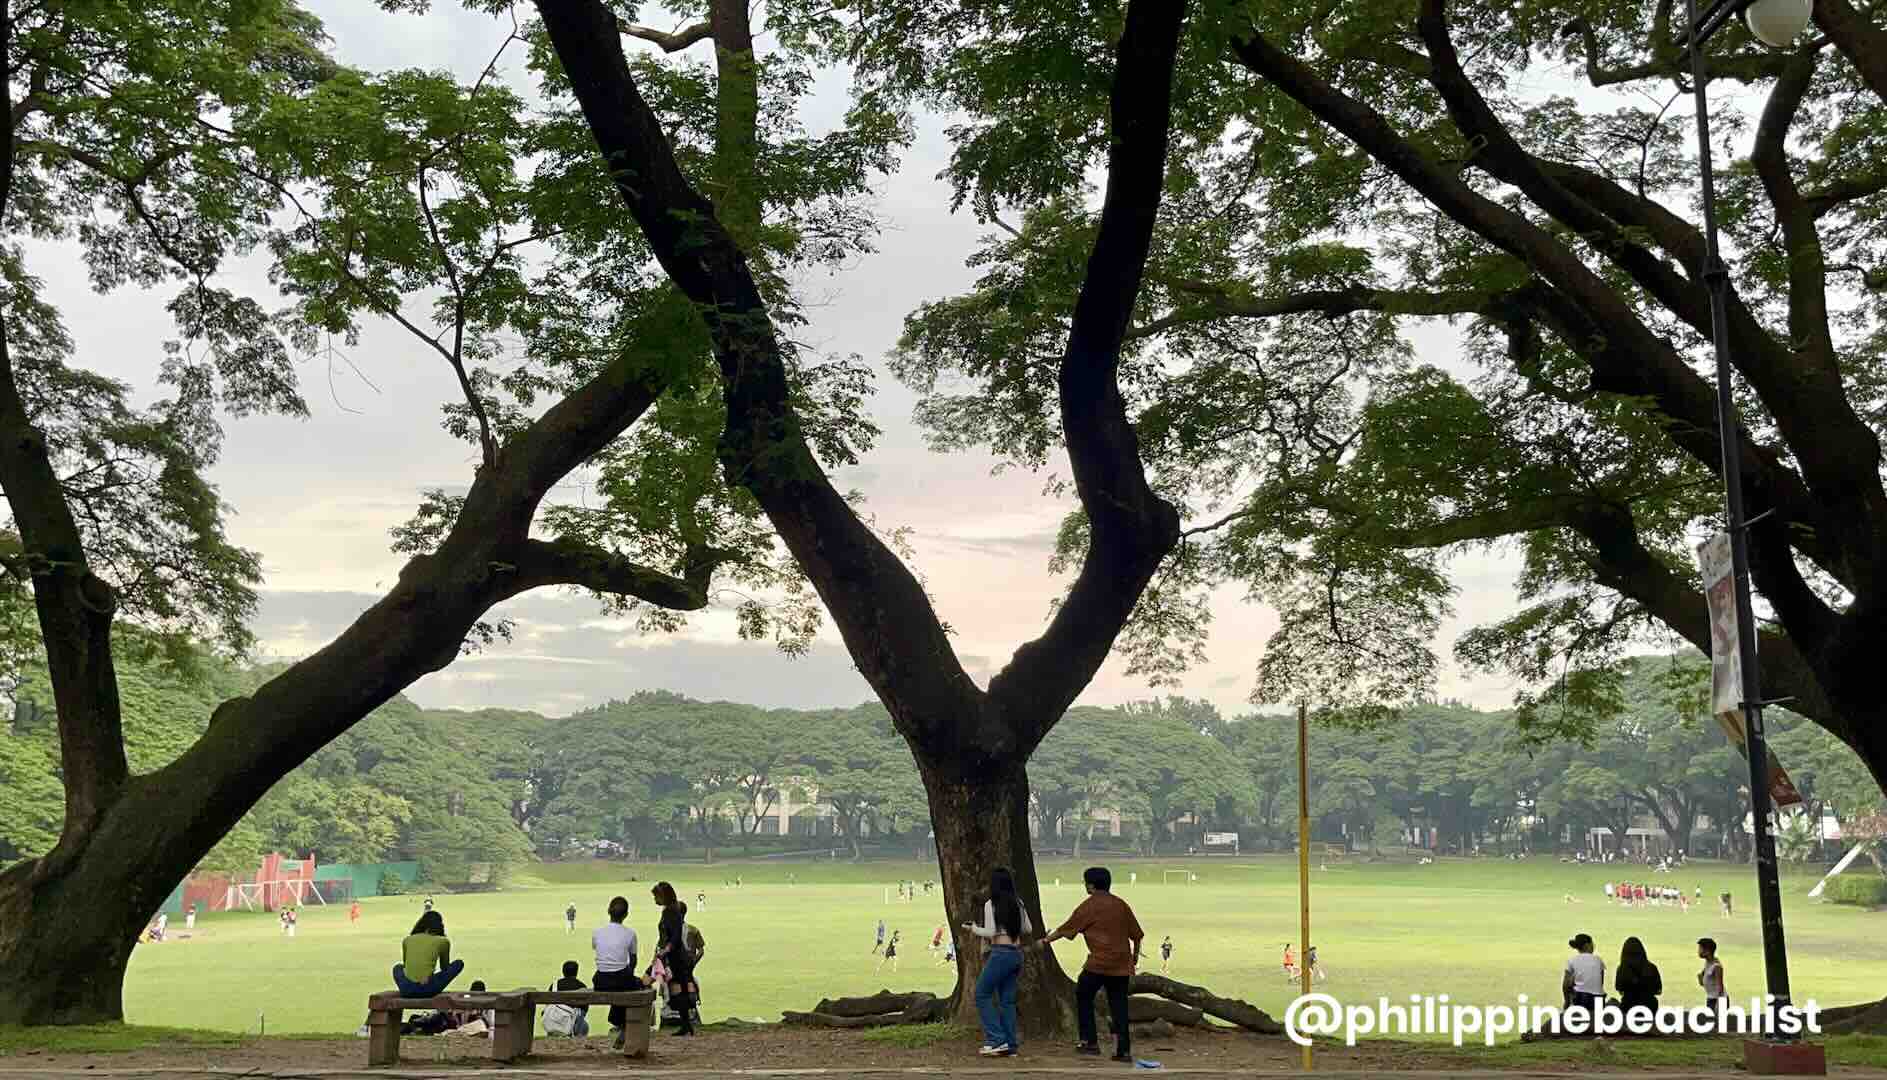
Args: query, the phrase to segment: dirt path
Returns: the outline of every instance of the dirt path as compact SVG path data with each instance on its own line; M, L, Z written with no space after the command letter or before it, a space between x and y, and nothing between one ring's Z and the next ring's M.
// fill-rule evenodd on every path
M402 1040L402 1064L396 1069L367 1069L365 1042L358 1039L250 1039L235 1047L152 1047L121 1053L61 1053L22 1051L0 1054L0 1080L18 1077L227 1077L409 1080L413 1078L489 1076L524 1077L640 1076L679 1080L745 1076L815 1076L1060 1077L1133 1071L1104 1059L1078 1058L1062 1045L1025 1047L1022 1056L998 1061L978 1058L973 1037L921 1047L902 1047L866 1039L856 1032L769 1027L750 1031L715 1031L687 1041L659 1035L646 1062L628 1062L608 1050L604 1038L581 1042L539 1039L534 1056L513 1066L493 1066L482 1040L445 1036ZM1414 1076L1499 1077L1594 1075L1593 1061L1574 1058L1558 1064L1492 1071L1471 1052L1440 1046L1379 1042L1353 1048L1331 1047L1317 1050L1317 1076L1376 1080L1387 1070ZM1139 1039L1135 1055L1160 1062L1164 1072L1211 1078L1295 1072L1300 1064L1298 1048L1279 1038L1260 1038L1235 1032L1182 1030L1169 1037ZM1727 1073L1738 1054L1726 1042L1722 1067L1708 1071L1693 1065L1660 1070L1666 1080ZM1887 1072L1834 1068L1834 1075L1887 1077Z

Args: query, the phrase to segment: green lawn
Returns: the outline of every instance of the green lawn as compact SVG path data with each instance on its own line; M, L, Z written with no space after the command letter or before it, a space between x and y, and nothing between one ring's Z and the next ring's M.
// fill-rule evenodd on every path
M482 978L492 989L547 985L564 959L577 959L590 976L588 932L617 891L633 900L632 922L647 944L656 923L647 888L659 876L670 878L690 902L705 889L709 903L689 916L708 938L709 954L700 971L706 1016L776 1020L781 1009L804 1009L826 995L870 993L880 988L948 990L953 976L924 949L943 914L937 898L885 903L884 894L901 875L921 880L935 871L929 864L769 863L625 868L619 864L565 864L534 867L528 883L499 894L438 897L455 950L468 966L456 989ZM1434 864L1341 864L1313 873L1314 936L1331 977L1321 988L1350 1003L1446 992L1457 1002L1511 1003L1517 993L1556 1002L1566 939L1581 929L1594 935L1610 966L1625 935L1639 935L1662 968L1671 1004L1699 1003L1693 940L1706 933L1719 939L1732 995L1745 997L1761 989L1760 931L1747 867L1704 865L1668 877L1676 886L1736 894L1737 917L1719 919L1712 901L1702 909L1624 909L1604 903L1600 885L1620 870L1543 862L1445 861ZM283 939L271 914L205 916L192 938L156 944L136 948L127 985L127 1019L134 1024L255 1032L264 1019L269 1033L350 1031L361 1022L368 993L389 987L398 944L421 909L417 896L366 900L360 925L349 926L344 907L306 909L295 940ZM1280 1015L1292 992L1278 972L1279 945L1297 937L1295 860L1267 858L1115 861L1117 892L1133 904L1154 945L1166 933L1175 939L1174 977L1246 999ZM1887 995L1887 915L1807 900L1811 878L1785 880L1785 907L1794 996L1834 1006ZM1046 914L1057 921L1080 900L1079 863L1049 862L1042 865ZM901 971L877 973L870 939L878 918L904 933ZM1197 884L1162 884L1161 871L1184 865L1198 873ZM577 936L565 936L560 912L573 899L582 913ZM1078 966L1082 946L1064 943L1057 947L1065 967ZM747 882L737 891L721 884L736 872Z

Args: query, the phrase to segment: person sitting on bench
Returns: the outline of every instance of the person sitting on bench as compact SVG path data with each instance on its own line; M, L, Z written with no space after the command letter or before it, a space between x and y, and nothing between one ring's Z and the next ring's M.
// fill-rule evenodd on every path
M464 969L464 960L451 960L449 939L446 935L442 917L436 910L429 910L422 914L402 944L403 962L393 965L392 974L395 985L402 995L409 998L426 998L441 994Z

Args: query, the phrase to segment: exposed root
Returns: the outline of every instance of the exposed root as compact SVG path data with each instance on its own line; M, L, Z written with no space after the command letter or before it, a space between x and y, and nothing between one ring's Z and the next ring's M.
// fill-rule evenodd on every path
M1887 1034L1887 998L1876 1002L1822 1009L1819 1016L1823 1032L1833 1034Z
M792 1025L837 1028L865 1028L934 1022L944 1017L946 1003L927 991L896 994L883 989L878 994L867 997L823 999L809 1012L783 1011L783 1022Z
M1132 977L1129 991L1135 995L1150 994L1191 1008L1249 1031L1269 1035L1283 1034L1283 1026L1262 1010L1240 999L1222 998L1201 987L1185 984L1160 975L1143 974ZM1137 1006L1130 1005L1130 1015L1137 1019Z

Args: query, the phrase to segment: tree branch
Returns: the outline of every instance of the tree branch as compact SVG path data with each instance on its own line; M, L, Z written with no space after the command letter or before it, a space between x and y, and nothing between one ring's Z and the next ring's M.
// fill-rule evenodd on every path
M1870 17L1859 10L1848 0L1816 0L1812 13L1814 23L1854 67L1865 83L1883 102L1887 102L1887 31L1875 25Z
M1687 55L1674 44L1670 29L1671 0L1659 0L1649 38L1653 59L1625 67L1607 68L1602 65L1596 34L1589 21L1583 15L1568 21L1564 33L1579 35L1583 47L1587 78L1591 85L1598 88L1647 79L1688 79L1691 73ZM1764 81L1776 78L1786 58L1770 52L1749 52L1705 57L1705 75L1706 79L1727 79L1744 82Z
M115 599L108 585L92 573L78 525L66 500L44 435L33 426L16 381L5 320L0 320L0 484L13 516L21 550L14 561L31 572L35 605L57 710L65 815L61 835L52 855L33 868L38 879L79 856L97 823L118 801L129 776L110 635ZM0 10L0 105L11 114L13 35L12 15ZM8 125L0 140L0 217L4 217L10 199L16 150L13 126Z
M1433 162L1401 136L1375 110L1337 91L1306 65L1257 37L1233 45L1240 59L1371 153L1444 213L1490 242L1528 262L1550 288L1563 336L1595 367L1595 385L1612 392L1655 397L1673 441L1715 470L1715 395L1669 344L1647 327L1627 301L1555 238L1505 206L1497 205ZM1879 443L1854 413L1841 388L1838 372L1805 371L1759 329L1735 354L1796 452L1814 499L1800 505L1808 516L1796 519L1834 530L1822 538L1831 573L1872 576L1872 560L1843 558L1843 552L1872 551L1876 523L1887 522L1887 500L1878 478ZM1575 228L1611 237L1601 249L1672 310L1696 324L1709 325L1697 290L1619 232L1617 225L1546 175L1539 162L1519 148L1461 70L1438 0L1424 0L1418 26L1434 60L1435 81L1464 135L1483 140L1477 162L1499 179L1519 187L1547 212ZM1775 455L1768 455L1767 478L1781 479ZM1761 501L1781 500L1789 491L1762 492Z
M1184 0L1131 0L1116 55L1110 102L1112 131L1105 196L1058 379L1062 427L1078 495L1089 520L1089 546L1074 584L1042 637L1019 648L1009 664L990 681L990 698L1025 728L1023 752L1033 749L1099 669L1159 564L1179 540L1178 510L1150 489L1118 379L1120 355L1141 285L1165 179L1174 69L1185 8Z
M717 567L735 558L733 553L704 546L690 547L681 576L664 573L594 545L563 540L555 541L528 540L523 544L515 570L518 592L546 585L572 585L603 594L633 597L670 610L693 611L707 606L709 580Z
M1595 505L1570 526L1592 545L1585 562L1599 584L1633 600L1659 621L1709 656L1713 644L1706 600L1689 575L1677 572L1642 542L1629 508L1619 504ZM1790 708L1817 721L1842 738L1848 726L1841 713L1833 707L1807 657L1814 652L1792 629L1786 635L1768 631L1759 632L1764 697L1794 696Z
M1178 327L1230 318L1270 318L1294 314L1320 313L1333 318L1361 311L1375 311L1414 316L1436 316L1477 313L1484 309L1491 295L1478 289L1437 291L1380 289L1359 286L1338 290L1314 290L1280 297L1244 298L1233 296L1222 288L1198 283L1169 283L1170 288L1202 297L1202 306L1194 310L1178 311L1129 330L1124 339L1130 341L1148 338Z
M666 54L681 51L702 40L708 39L712 34L712 27L705 21L695 23L675 32L665 32L649 27L630 23L625 20L617 20L617 29L619 33L657 44Z
M1838 371L1838 359L1830 330L1826 288L1827 267L1813 208L1805 203L1790 167L1787 151L1788 137L1815 72L1817 56L1814 50L1801 50L1793 54L1774 85L1759 121L1751 160L1782 229L1788 279L1789 335L1796 354L1811 356L1816 367Z
M831 613L859 670L889 707L899 730L917 746L966 743L977 746L980 758L965 765L1014 760L1015 731L979 723L985 698L961 666L919 580L857 515L831 483L805 441L802 423L790 404L784 349L741 250L682 172L657 119L639 92L624 56L615 18L599 0L536 0L537 8L619 192L663 268L704 318L720 368L727 416L719 451L728 481L752 492Z

